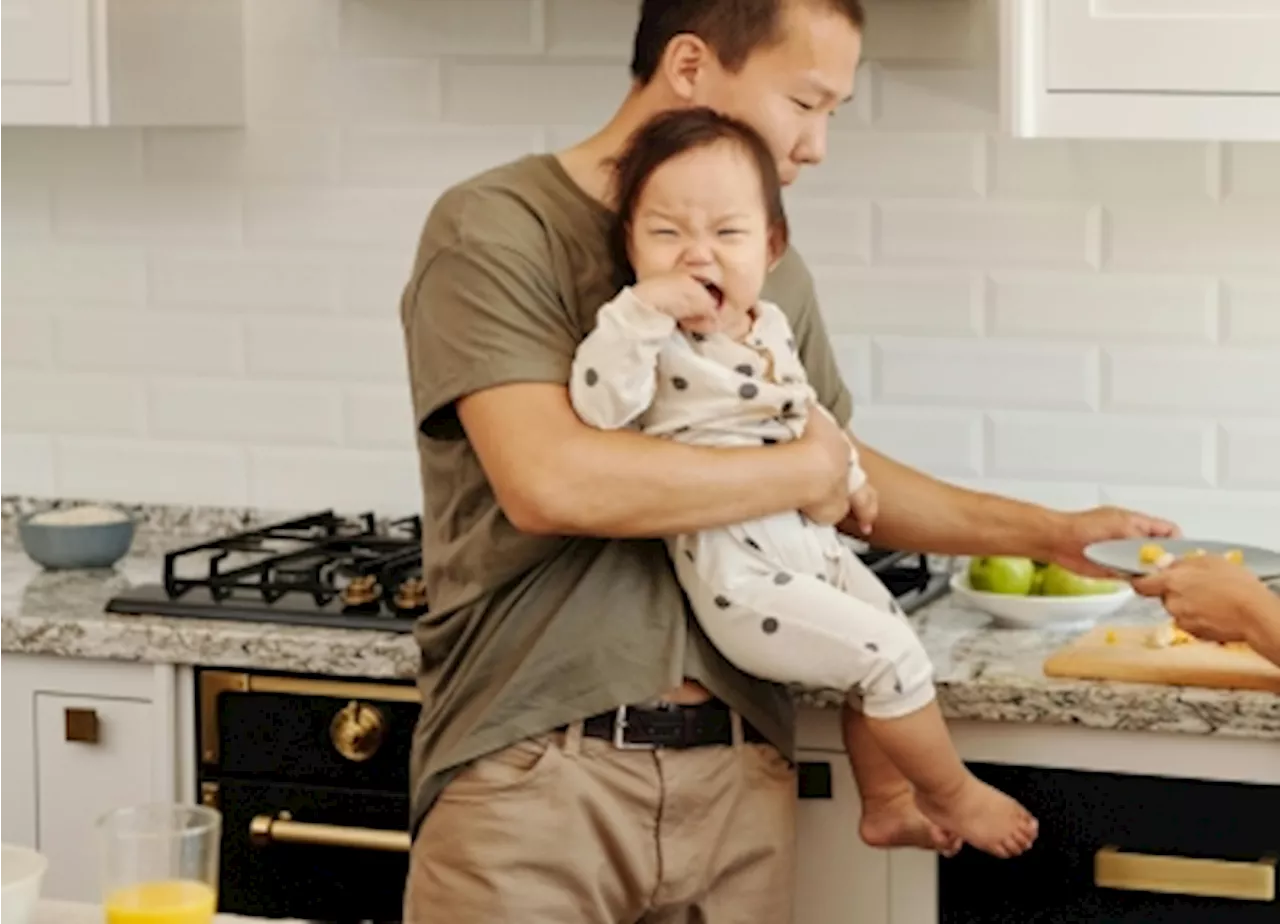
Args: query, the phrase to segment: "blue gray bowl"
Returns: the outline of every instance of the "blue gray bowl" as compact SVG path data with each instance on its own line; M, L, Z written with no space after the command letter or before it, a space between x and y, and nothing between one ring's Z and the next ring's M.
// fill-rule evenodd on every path
M111 567L129 551L135 534L135 521L131 518L95 523L42 523L35 519L41 514L31 514L18 520L18 534L24 550L36 562L48 569L90 569Z

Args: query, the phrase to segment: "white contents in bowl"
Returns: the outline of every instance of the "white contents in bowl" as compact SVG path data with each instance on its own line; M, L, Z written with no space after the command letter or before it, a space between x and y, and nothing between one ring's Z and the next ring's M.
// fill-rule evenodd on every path
M102 525L126 521L130 518L123 512L117 509L98 505L82 505L77 507L46 511L33 516L29 522L38 525L73 526Z

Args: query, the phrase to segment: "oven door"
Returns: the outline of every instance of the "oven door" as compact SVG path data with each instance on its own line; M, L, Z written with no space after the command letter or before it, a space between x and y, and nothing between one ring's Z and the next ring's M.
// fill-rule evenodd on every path
M939 863L939 923L946 924L1275 924L1280 921L1277 862L1280 858L1280 787L975 763L969 765L976 775L1020 800L1040 820L1040 834L1032 850L1015 859L999 860L970 849Z
M225 780L217 784L216 796L223 815L219 911L267 917L287 917L344 922L400 922L408 861L408 798L386 793L305 785Z

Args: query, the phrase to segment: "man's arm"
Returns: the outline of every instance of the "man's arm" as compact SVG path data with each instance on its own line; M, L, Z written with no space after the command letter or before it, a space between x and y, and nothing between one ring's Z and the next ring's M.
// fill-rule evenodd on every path
M874 543L887 548L948 554L1015 554L1049 559L1055 552L1050 540L1067 529L1067 514L1001 496L974 491L948 484L885 456L863 443L857 442L862 467L879 494L879 513L874 529ZM838 527L849 535L861 536L856 523L849 517Z
M584 424L572 409L565 386L547 383L518 383L489 388L463 397L457 404L458 414L506 516L520 529L530 533L628 538L652 537L719 526L812 505L830 493L843 491L845 451L839 429L830 424L790 444L757 448L718 448L691 446L626 430L602 431Z
M573 410L567 385L581 332L559 299L546 260L489 240L444 247L425 261L406 292L404 314L415 409L424 438L443 441L468 439L506 516L520 529L532 533L613 537L652 537L712 527L797 508L835 508L827 518L834 523L848 509L843 487L849 447L838 427L822 422L793 444L754 448L694 447L629 431L603 431L585 424ZM503 228L521 219L519 213L504 217Z

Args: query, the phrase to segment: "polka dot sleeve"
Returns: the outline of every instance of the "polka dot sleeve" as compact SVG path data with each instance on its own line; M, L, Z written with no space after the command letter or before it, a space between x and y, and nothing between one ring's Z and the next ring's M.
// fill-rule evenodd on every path
M584 422L602 429L616 429L628 426L650 407L656 391L656 376L659 353L672 339L676 328L673 318L650 307L636 297L629 287L599 310L594 328L576 350L570 378L570 396L574 409Z

